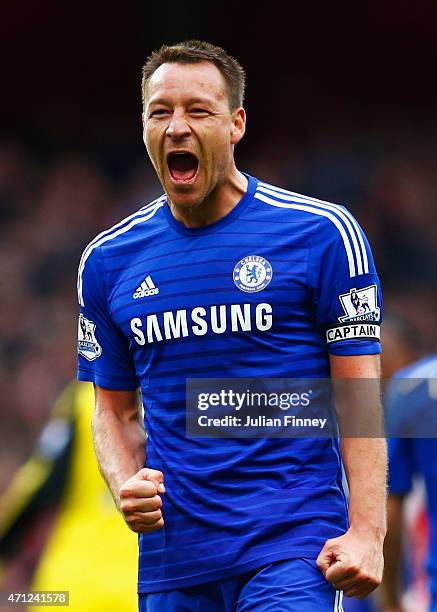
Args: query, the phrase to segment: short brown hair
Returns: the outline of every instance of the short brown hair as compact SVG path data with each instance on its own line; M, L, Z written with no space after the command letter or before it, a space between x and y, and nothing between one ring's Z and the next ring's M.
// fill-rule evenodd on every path
M143 108L145 105L147 84L154 72L164 63L172 63L193 64L205 61L213 63L224 77L231 111L243 105L245 86L245 72L239 62L220 47L200 40L188 40L171 46L163 45L160 49L153 52L147 59L142 71L142 94Z

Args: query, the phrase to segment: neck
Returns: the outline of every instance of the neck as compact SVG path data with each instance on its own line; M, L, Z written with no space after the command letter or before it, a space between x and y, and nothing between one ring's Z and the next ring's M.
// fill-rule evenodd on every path
M209 193L200 204L191 208L187 208L174 205L170 200L169 203L170 209L175 219L187 227L192 228L199 227L211 224L219 220L225 216L236 206L247 190L248 184L248 180L242 173L238 171L234 165L230 174Z

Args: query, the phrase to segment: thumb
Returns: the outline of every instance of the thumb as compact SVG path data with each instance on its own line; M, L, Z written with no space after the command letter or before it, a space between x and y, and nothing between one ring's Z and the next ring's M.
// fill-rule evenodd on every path
M317 566L323 573L325 575L327 571L335 561L335 554L326 542L318 556L316 562Z
M344 560L338 559L324 572L325 579L331 583L343 578L348 574L348 570L347 565Z
M158 492L165 493L164 477L161 471L148 468L142 468L138 473L139 478L145 480L152 482L156 487Z

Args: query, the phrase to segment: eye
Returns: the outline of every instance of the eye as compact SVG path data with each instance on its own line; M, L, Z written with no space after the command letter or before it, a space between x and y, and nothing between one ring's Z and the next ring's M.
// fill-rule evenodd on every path
M168 115L170 112L169 110L165 109L155 109L149 113L149 118L154 117L160 117Z
M199 107L197 107L190 110L190 113L197 116L206 116L210 114L210 113L207 109Z

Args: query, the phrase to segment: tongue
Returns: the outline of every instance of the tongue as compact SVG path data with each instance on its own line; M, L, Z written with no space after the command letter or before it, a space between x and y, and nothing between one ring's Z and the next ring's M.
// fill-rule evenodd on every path
M172 154L169 158L169 166L170 172L172 176L175 180L188 180L192 179L195 175L197 170L197 160L193 155L189 154Z

